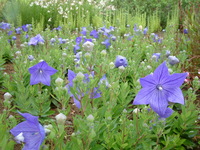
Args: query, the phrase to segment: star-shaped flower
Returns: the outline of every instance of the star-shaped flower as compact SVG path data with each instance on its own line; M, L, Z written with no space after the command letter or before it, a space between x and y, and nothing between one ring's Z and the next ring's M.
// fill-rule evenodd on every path
M51 67L44 61L41 62L28 69L31 75L30 81L30 85L33 85L41 82L42 83L45 85L46 85L50 86L50 82L51 82L50 76L56 73L57 71L57 70Z
M169 102L176 103L184 104L184 98L181 90L180 87L183 83L187 75L187 73L177 73L170 75L168 71L168 69L166 65L166 62L163 62L154 72L153 74L148 75L144 78L140 78L140 83L143 87L139 92L135 98L133 104L136 105L146 104L150 104L150 107L162 118L166 118L170 116L172 114L173 110L167 107Z
M20 135L21 138L25 144L25 147L24 145L23 150L39 150L42 143L45 137L45 131L43 127L39 122L38 120L38 116L32 116L31 114L27 113L20 113L20 112L18 113L26 119L27 120L20 123L16 126L10 130L11 134L17 138Z

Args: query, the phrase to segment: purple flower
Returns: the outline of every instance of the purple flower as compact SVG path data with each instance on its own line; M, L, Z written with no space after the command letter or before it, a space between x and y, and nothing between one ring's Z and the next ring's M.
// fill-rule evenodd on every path
M28 58L31 62L32 61L34 60L34 56L30 55L29 54Z
M55 38L51 38L50 41L51 45L55 45L53 44L57 41L56 40Z
M20 123L16 126L10 130L11 134L16 137L21 134L23 136L25 145L24 144L23 150L39 150L40 148L40 146L44 140L45 136L45 131L43 127L39 122L38 120L38 116L32 116L31 114L27 113L20 113L20 112L18 113L26 119L27 120Z
M61 44L65 44L67 40L65 39L60 38L58 39L60 43Z
M175 56L170 56L168 57L169 63L170 65L174 65L178 63L179 63L179 59Z
M24 32L28 32L28 30L29 24L25 24L27 25L22 25L22 29Z
M111 39L114 41L116 41L116 36L111 36Z
M107 39L101 43L106 46L106 49L108 49L111 44L109 41L111 40Z
M17 39L15 35L14 37L13 35L12 40L16 40Z
M148 27L144 28L143 33L145 36L147 34L148 28L146 28Z
M74 45L74 46L73 50L75 55L77 52L78 49L79 51L80 47L79 45Z
M59 27L52 29L58 31L59 31L63 28L61 26L57 26Z
M44 43L45 42L43 38L39 33L37 36L31 38L28 44L29 45L38 45L40 43Z
M166 50L166 55L165 53L166 57L169 57L171 53L169 50Z
M188 29L184 29L183 32L184 34L188 34Z
M176 103L184 104L184 98L181 90L180 87L183 83L187 75L187 73L177 73L170 75L168 71L168 69L166 65L166 62L163 62L154 72L153 74L148 75L144 78L140 78L140 83L142 87L142 88L138 93L134 100L133 104L136 105L146 104L150 104L150 107L162 118L166 118L170 116L172 114L173 110L169 108L168 109L169 102Z
M130 36L126 39L130 41L132 40L134 36Z
M95 30L94 30L90 32L90 36L93 36L94 38L98 38L99 36L97 31Z
M28 69L31 75L30 81L30 85L32 85L40 83L40 82L44 84L45 85L50 86L50 82L51 82L50 76L56 73L57 71L57 70L51 67L44 61L43 61L41 62L40 62L32 67Z
M8 36L12 35L13 31L8 31Z
M160 58L161 53L155 53L152 55L152 59L155 59L156 61L157 63Z
M15 29L16 33L17 34L21 34L21 28L19 27Z
M84 43L88 41L91 42L92 42L92 39L88 39L84 38Z
M0 24L0 28L4 30L9 29L11 28L9 27L11 27L9 23L7 23L1 22Z
M27 40L29 37L29 35L27 34L24 36Z
M120 55L119 54L116 58L115 63L115 67L117 68L121 66L122 66L126 67L128 64L127 59L124 57Z
M78 45L81 43L82 39L82 37L77 37L75 41L77 46Z
M87 31L86 27L82 27L82 31L80 33L84 35L85 37L87 33Z
M162 43L162 41L163 39L157 36L159 35L155 34L154 33L153 41L158 43Z

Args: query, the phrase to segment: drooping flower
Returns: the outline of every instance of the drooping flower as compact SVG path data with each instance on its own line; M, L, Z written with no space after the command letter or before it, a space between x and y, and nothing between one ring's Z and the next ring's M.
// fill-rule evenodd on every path
M16 126L10 130L11 134L17 138L18 140L20 135L20 139L24 139L22 140L25 144L23 148L23 150L39 150L42 143L45 137L45 132L43 126L39 123L38 118L38 116L32 116L31 114L27 113L20 113L20 112L18 113L26 119L27 120L20 123Z
M81 49L80 48L80 46L76 44L77 45L74 45L73 51L75 55L77 52L77 50Z
M124 57L120 55L119 54L116 58L115 63L115 67L117 68L121 66L126 67L128 64L127 59Z
M40 62L32 67L28 69L31 75L30 81L30 85L38 84L39 83L43 83L45 85L50 86L51 80L50 76L56 73L57 71L57 70L51 67L44 61L43 61L41 62Z
M179 59L175 56L170 56L168 57L169 63L170 65L174 65L178 63L179 63Z
M162 118L166 118L170 116L172 114L173 110L169 108L168 109L169 102L176 103L184 104L184 98L181 90L180 87L183 83L187 75L187 73L177 73L170 75L168 71L168 69L166 65L166 62L163 62L154 72L153 74L148 75L144 78L140 78L140 83L142 86L142 88L137 95L134 100L133 105L150 104L150 107Z
M29 45L38 45L40 43L44 43L45 42L43 38L39 33L37 36L31 38L28 44Z
M82 40L82 37L77 37L75 41L78 46L81 42Z

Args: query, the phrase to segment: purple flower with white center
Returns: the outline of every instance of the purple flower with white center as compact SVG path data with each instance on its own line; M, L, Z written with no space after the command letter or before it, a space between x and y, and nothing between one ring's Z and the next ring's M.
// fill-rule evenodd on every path
M82 31L80 33L84 35L85 37L87 33L87 31L86 27L82 27Z
M133 105L150 104L150 106L153 110L155 112L161 117L159 118L166 118L170 116L173 112L173 110L169 108L168 109L169 102L173 103L177 103L184 104L184 98L181 90L180 87L183 83L187 75L187 73L177 73L170 75L168 71L168 69L166 65L166 62L163 62L162 64L157 67L153 74L148 75L144 78L140 78L140 83L142 87L143 88L139 91L134 100Z
M26 119L27 120L20 123L10 130L11 134L16 137L20 135L23 137L23 140L25 144L23 148L23 150L39 150L41 145L44 140L45 136L45 131L43 127L39 122L38 120L38 116L32 116L31 114L27 113L20 113L20 112L18 113Z
M37 36L31 38L29 42L28 41L28 45L34 45L34 46L39 44L40 43L44 43L45 42L43 38L39 33Z
M77 46L78 45L81 43L82 39L82 37L77 37L75 41Z
M109 39L107 39L101 43L106 46L106 49L108 49L111 44Z
M146 28L148 27L144 28L143 33L145 36L147 34L148 28Z
M183 32L184 34L188 34L188 29L184 29Z
M170 56L168 57L169 63L170 65L174 65L178 63L179 63L179 59L175 56Z
M21 34L21 28L19 27L15 29L16 33L17 34Z
M0 24L0 28L4 30L12 28L10 27L12 26L8 23L1 22Z
M44 61L43 61L41 62L40 62L32 67L28 69L31 75L30 81L30 85L38 84L39 83L43 83L45 85L50 86L51 80L50 76L56 73L57 71L57 70L51 67Z
M99 36L97 31L96 30L92 30L90 33L90 36L92 36L97 39Z
M156 61L157 63L160 58L161 54L162 53L155 53L152 55L152 59L155 59Z
M13 31L8 31L8 36L12 35Z
M119 54L116 58L115 63L115 67L117 68L121 66L126 67L127 67L128 63L126 58L120 55Z
M73 87L74 83L73 82L75 81L73 81L76 77L78 75L71 70L68 70L68 79L69 83L66 86L66 87L68 90L68 92L73 99L76 106L77 107L80 109L81 107L81 102L80 104L81 96L82 98L85 94L80 92L80 91L81 90L77 89L78 90L78 94L75 95L71 93L70 88ZM101 95L98 89L99 88L93 88L91 93L90 96L91 99L97 98L101 97ZM89 81L90 82L89 76L88 74L84 74L84 79L83 81L86 85ZM94 76L94 74L92 71L91 75ZM87 90L90 91L90 88ZM78 97L78 101L77 99Z

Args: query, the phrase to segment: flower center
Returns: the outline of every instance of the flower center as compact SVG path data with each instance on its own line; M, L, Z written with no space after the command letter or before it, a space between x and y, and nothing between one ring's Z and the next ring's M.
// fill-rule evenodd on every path
M42 74L43 73L42 69L39 70L40 74Z
M162 91L163 89L162 85L158 84L156 87L158 90Z

